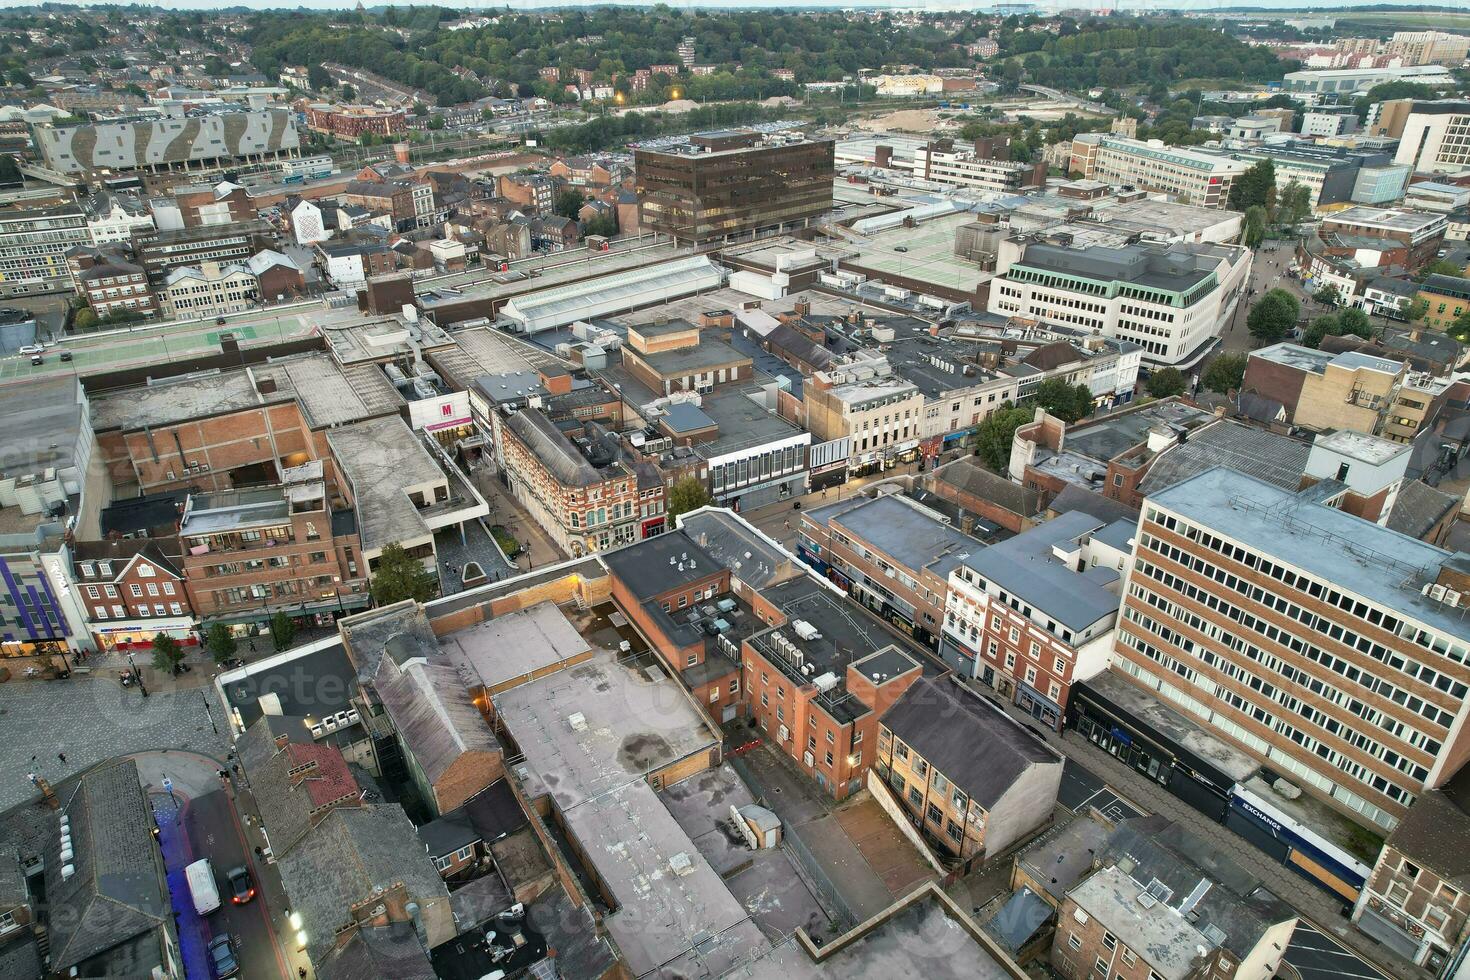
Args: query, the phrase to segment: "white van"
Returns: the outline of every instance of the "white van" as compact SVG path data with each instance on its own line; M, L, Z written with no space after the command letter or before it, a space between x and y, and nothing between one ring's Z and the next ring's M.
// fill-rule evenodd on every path
M196 911L201 916L210 914L218 909L221 903L212 864L208 859L201 859L186 867L186 878Z

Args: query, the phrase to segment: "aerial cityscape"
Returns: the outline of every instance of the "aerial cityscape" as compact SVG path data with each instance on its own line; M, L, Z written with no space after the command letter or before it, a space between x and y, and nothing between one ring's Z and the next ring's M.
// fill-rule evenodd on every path
M0 8L0 980L636 980L1470 980L1470 13L1449 6L736 5L228 5L203 1L122 7L48 3Z

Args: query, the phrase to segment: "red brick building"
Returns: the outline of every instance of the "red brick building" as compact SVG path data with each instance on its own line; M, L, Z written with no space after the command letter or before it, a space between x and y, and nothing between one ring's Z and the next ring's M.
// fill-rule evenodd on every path
M178 539L155 540L144 538L75 543L72 552L73 571L88 625L100 649L130 649L150 648L155 635L162 633L190 646L198 641L193 628L195 617L183 574L182 561Z
M406 113L400 109L391 110L363 105L338 105L318 104L307 107L307 126L313 131L348 140L357 140L364 132L382 136L391 136L404 132L407 127Z

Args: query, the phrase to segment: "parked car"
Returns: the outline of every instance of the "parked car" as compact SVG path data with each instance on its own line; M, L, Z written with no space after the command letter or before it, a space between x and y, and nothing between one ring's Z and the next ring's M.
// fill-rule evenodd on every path
M44 364L44 356L39 353L31 354L30 363L37 366Z
M44 351L44 346L37 344L32 345L25 345L18 348L18 354L25 356L39 354Z
M247 867L239 866L228 871L227 876L232 896L233 903L238 905L247 903L255 896L256 890Z
M209 949L214 975L221 980L237 975L240 969L239 962L235 952L232 938L227 932L211 939Z

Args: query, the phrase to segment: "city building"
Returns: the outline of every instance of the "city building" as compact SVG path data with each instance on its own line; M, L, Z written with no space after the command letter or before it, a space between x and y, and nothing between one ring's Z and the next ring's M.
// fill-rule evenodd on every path
M1192 366L1213 347L1241 297L1250 264L1250 250L1237 246L1206 244L1091 246L1078 248L1036 240L1022 245L1019 257L997 268L986 305L989 312L1060 324L1135 344L1142 349L1143 359L1157 365Z
M575 557L637 541L664 529L664 479L657 466L627 444L621 436L592 421L569 431L554 423L539 408L527 408L507 414L493 413L494 437L502 475L511 492L561 548Z
M1349 95L1370 90L1377 85L1390 82L1403 81L1434 87L1455 88L1454 79L1447 69L1439 66L1407 66L1403 67L1375 67L1287 72L1283 77L1282 89L1286 94Z
M1423 792L1385 842L1351 916L1358 929L1410 961L1440 976L1448 972L1465 957L1470 921L1470 895L1467 891L1464 850L1461 844L1470 828L1470 768L1464 768L1440 788Z
M1398 137L1399 141L1394 162L1411 166L1416 173L1460 173L1470 168L1470 107L1470 102L1451 100L1421 101L1402 100L1383 104L1373 131Z
M807 427L818 444L844 439L848 440L847 468L855 473L890 466L905 456L915 454L920 444L921 424L924 416L925 396L917 385L896 375L833 384L832 377L841 373L817 371L801 386Z
M91 240L85 212L78 204L65 204L39 208L0 208L0 297L71 291L73 282L66 260L67 252L75 246L89 244Z
M925 677L912 684L884 713L880 721L873 774L883 782L925 840L966 872L1031 836L1051 821L1061 780L1063 757L1036 735L986 699L946 679L936 680Z
M776 749L784 753L828 795L840 801L859 791L877 755L879 719L923 674L917 654L906 650L877 626L867 624L844 607L847 600L839 591L809 573L761 590L755 606L770 626L744 639L740 646L743 665L740 687L754 720Z
M1318 106L1309 109L1303 114L1300 132L1303 136L1327 138L1343 135L1357 131L1358 121L1355 108L1351 106Z
M1363 168L1385 168L1393 162L1388 153L1355 151L1344 147L1323 146L1300 140L1233 150L1234 157L1251 165L1268 159L1272 162L1278 194L1293 183L1309 188L1309 203L1315 207L1357 200L1352 196L1359 188ZM1392 169L1400 178L1395 197L1401 195L1412 169L1400 164ZM1370 194L1379 194L1378 184L1389 178L1381 173L1373 173L1367 183Z
M139 265L119 259L111 261L105 258L97 262L85 261L74 274L78 294L98 317L105 317L113 313L129 312L151 317L159 311L158 302L149 285L145 270Z
M1138 187L1152 192L1168 194L1183 202L1205 207L1225 208L1233 181L1248 168L1248 164L1220 155L1197 150L1168 146L1156 140L1146 142L1109 134L1080 134L1073 141L1073 153L1070 171L1085 178Z
M264 249L272 248L276 244L275 233L266 222L259 219L245 222L156 231L139 235L134 243L137 260L144 268L151 286L157 291L163 288L171 271L179 267L198 266L205 262L232 263L243 262Z
M141 538L76 543L71 550L74 585L82 594L82 604L98 650L150 648L155 635L162 634L189 646L198 642L194 628L195 618L185 584L183 563L176 537L157 540Z
M1247 980L1275 975L1298 922L1297 912L1263 886L1260 880L1220 852L1212 840L1189 833L1161 816L1131 818L1119 824L1081 882L1069 888L1058 912L1050 959L1051 966L1068 980L1099 976L1167 980Z
M306 112L307 127L312 131L346 140L355 140L365 133L381 136L393 136L403 132L407 126L406 112L402 109L387 109L366 105L339 105L322 103L308 106Z
M1402 442L1412 442L1421 428L1436 418L1449 392L1449 382L1431 377L1425 372L1410 372L1406 360L1355 351L1336 353L1284 343L1250 352L1242 388L1280 403L1285 421L1295 426L1319 432L1344 429Z
M48 124L36 127L33 138L45 168L67 176L87 175L101 171L122 172L141 170L156 172L226 163L245 157L257 159L295 155L301 145L293 114L285 108L249 109L231 106L213 106L175 115L125 118L106 122L78 124Z
M798 557L900 630L932 648L939 646L940 627L944 620L951 569L984 546L979 541L950 526L940 514L898 493L871 498L861 496L803 511L797 549Z
M130 242L137 235L155 229L155 219L141 200L131 195L110 194L105 192L94 192L84 201L87 212L87 227L91 242L96 245Z
M168 272L160 293L162 312L171 319L210 318L253 308L259 301L258 279L245 264L206 262L198 266L177 267Z
M635 181L641 204L639 227L671 236L677 241L698 243L754 234L765 229L801 228L832 209L834 168L833 141L767 137L751 131L724 131L696 134L685 144L657 150L637 148L634 153Z
M333 510L318 465L308 465L287 477L299 477L280 486L246 490L224 490L190 495L178 530L184 552L183 566L190 604L201 621L243 627L268 622L277 611L299 616L367 606L367 572L352 510Z
M961 675L977 679L1045 724L1059 729L1064 719L1071 685L1103 670L1108 663L1123 580L1127 573L1135 527L1132 521L1107 522L1081 511L1073 511L966 556L950 571L940 656Z
M956 148L950 140L927 143L915 151L913 172L915 176L938 183L993 191L1014 192L1029 186L1044 187L1046 174L1045 165L1036 166L1010 161L1004 146L995 146L993 140L978 140L973 148Z
M1394 33L1383 50L1386 57L1399 59L1401 64L1415 66L1438 64L1452 66L1460 66L1470 54L1470 36L1431 30L1423 31L1399 31Z
M1417 797L1448 782L1464 756L1463 722L1470 671L1464 665L1470 633L1456 611L1465 580L1456 555L1330 506L1342 493L1341 482L1323 481L1294 493L1226 468L1216 467L1146 499L1115 645L1115 668L1123 678L1161 698L1328 807L1383 832L1394 829Z

